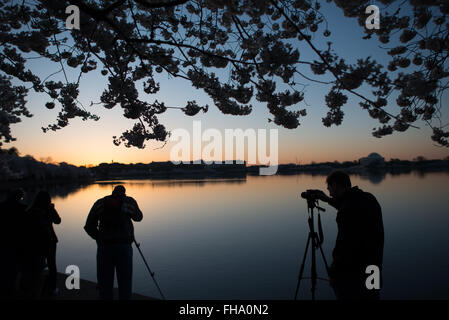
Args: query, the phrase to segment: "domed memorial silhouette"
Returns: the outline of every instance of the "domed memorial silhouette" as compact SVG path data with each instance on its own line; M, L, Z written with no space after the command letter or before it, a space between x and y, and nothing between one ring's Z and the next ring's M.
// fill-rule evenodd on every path
M382 156L377 153L373 152L374 153L371 153L366 157L359 159L359 161L360 165L365 167L374 166L384 166L385 164L385 160Z

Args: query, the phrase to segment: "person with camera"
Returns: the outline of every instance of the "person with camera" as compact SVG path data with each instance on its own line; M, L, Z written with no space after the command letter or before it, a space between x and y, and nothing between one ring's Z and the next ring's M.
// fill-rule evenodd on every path
M39 298L42 294L45 296L56 296L59 292L57 285L57 266L56 262L58 238L52 225L61 223L61 218L55 208L55 206L48 191L41 190L36 195L33 202L27 211L26 216L25 228L26 247L23 265L23 277L22 284L26 298ZM48 274L42 291L40 281L45 264L48 268Z
M132 245L134 238L134 229L132 221L142 221L143 215L138 206L137 202L131 197L126 196L126 189L121 185L114 187L112 194L96 201L88 215L84 229L97 243L97 275L100 299L105 300L113 300L113 292L114 274L117 273L117 277L120 300L127 300L131 299L132 293L132 270L133 266L132 259L133 254Z
M338 230L336 242L332 254L333 260L329 272L330 283L338 300L359 299L378 300L380 296L380 289L368 289L366 285L367 276L366 267L374 265L381 271L382 267L384 239L384 232L381 207L375 197L371 194L363 191L356 186L352 187L349 175L342 171L334 171L327 178L327 184L330 197L320 190L314 190L315 198L328 203L337 209L337 215L336 219Z

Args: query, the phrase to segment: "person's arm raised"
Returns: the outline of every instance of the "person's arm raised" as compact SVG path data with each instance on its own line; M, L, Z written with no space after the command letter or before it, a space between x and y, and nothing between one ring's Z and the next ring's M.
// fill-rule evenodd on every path
M331 199L333 198L328 197L322 190L313 190L313 191L316 195L316 199L320 200L324 202L328 203L333 200Z
M131 210L128 214L132 220L138 222L142 220L143 218L143 214L140 209L138 205L136 200L132 198L129 198L134 210Z
M51 203L50 208L51 215L51 219L52 223L56 224L60 224L61 222L61 218L57 212L53 203Z
M327 203L333 207L336 208L336 203L335 199L326 195L323 191L319 190L314 190L314 191L316 194L316 199L320 200Z

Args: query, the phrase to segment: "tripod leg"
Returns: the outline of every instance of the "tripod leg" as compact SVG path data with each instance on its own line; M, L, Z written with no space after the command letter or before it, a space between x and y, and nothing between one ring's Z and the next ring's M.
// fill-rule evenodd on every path
M322 257L325 265L328 276L329 276L329 267L327 261L325 257L324 252L322 248L322 247L321 243L319 246Z
M300 286L300 282L302 278L303 273L308 250L311 238L311 234L309 231L309 233L304 254L302 261L298 278L298 281L295 294L294 300L296 300Z
M316 255L315 251L317 246L318 239L317 238L317 234L315 233L313 233L312 238L312 256L311 271L311 275L312 281L311 279L312 284L311 289L312 296L312 300L315 300L316 280L317 278L316 265Z
M155 273L151 271L151 270L140 248L140 244L135 241L137 240L134 240L134 244L135 244L143 260L145 265L153 280L163 300L165 300L165 297L162 292L154 276Z

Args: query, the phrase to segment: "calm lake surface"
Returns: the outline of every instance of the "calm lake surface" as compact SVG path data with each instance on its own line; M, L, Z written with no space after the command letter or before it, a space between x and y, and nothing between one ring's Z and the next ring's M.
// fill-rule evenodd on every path
M62 218L62 224L54 227L59 239L57 258L59 271L64 272L67 265L79 265L82 278L96 281L96 243L82 230L90 208L97 199L110 194L114 186L120 183L125 185L128 195L136 199L144 215L143 221L135 224L136 237L159 284L168 299L293 299L300 265L308 234L306 202L297 195L310 188L326 190L325 176L304 174L288 176L250 176L242 180L138 180L107 181L67 190L56 190L53 201ZM351 176L352 183L375 195L382 206L385 232L383 299L449 299L449 173L386 175L379 177ZM137 250L134 247L134 292L159 298L158 292ZM329 263L336 235L336 210L322 203L326 210L321 216L325 238L323 248ZM316 293L317 299L335 299L326 281L319 281ZM302 280L300 298L310 299L310 280ZM318 275L325 277L324 265L318 253ZM305 275L310 276L310 268L307 264Z

